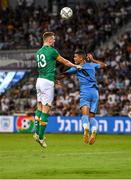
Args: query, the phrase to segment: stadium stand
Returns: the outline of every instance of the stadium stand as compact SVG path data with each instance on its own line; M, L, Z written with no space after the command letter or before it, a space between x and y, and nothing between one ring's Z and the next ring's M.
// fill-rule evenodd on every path
M47 9L42 9L40 6L35 8L34 4L31 4L30 7L23 1L23 5L18 3L17 8L13 9L10 6L1 10L0 13L0 49L20 49L35 48L39 48L42 43L42 36L43 32L49 30L57 32L57 39L62 41L57 41L56 47L60 50L65 50L61 52L68 57L77 46L81 46L81 48L90 50L94 50L95 47L98 46L105 41L109 39L110 36L117 32L120 27L124 25L130 20L131 12L131 5L130 1L118 0L120 1L108 1L102 6L100 10L98 10L95 4L90 2L80 6L77 4L74 11L74 15L71 21L66 21L60 20L60 16L52 16L48 13Z

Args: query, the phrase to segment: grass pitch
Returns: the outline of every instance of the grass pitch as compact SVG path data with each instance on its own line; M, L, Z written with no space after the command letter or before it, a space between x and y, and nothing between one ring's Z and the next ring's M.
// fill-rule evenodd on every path
M60 179L97 179L131 179L131 135L98 135L96 143L93 145L86 145L82 143L82 134L47 134L47 138L48 148L43 150L38 143L34 141L31 134L0 134L0 179L6 179L10 178L15 179Z

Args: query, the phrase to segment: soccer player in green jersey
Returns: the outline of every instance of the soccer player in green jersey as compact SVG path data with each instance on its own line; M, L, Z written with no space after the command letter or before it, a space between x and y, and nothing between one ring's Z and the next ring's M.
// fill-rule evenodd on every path
M37 109L35 113L35 132L33 136L36 141L39 142L42 147L47 147L47 145L45 141L45 130L48 123L48 119L49 113L54 96L54 83L56 76L56 61L57 61L69 67L74 67L78 69L82 69L80 65L76 65L67 60L60 55L57 50L53 47L55 42L55 34L52 32L45 32L43 35L43 45L36 53L36 60L38 67L39 76L38 76L36 84L37 96Z

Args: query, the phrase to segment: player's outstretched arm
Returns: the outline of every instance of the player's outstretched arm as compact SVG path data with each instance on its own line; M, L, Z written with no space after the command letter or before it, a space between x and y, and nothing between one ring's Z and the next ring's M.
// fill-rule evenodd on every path
M90 54L87 54L87 59L88 59L97 64L100 64L101 68L106 68L108 65L98 60L95 60L92 54L88 53Z
M72 63L66 59L59 55L56 60L61 63L69 67L74 67L78 69L82 69L82 68L80 65L76 65Z
M65 79L63 78L70 76L68 75L76 74L78 70L76 68L72 67L70 68L66 71L58 75L57 76L57 80L58 80Z

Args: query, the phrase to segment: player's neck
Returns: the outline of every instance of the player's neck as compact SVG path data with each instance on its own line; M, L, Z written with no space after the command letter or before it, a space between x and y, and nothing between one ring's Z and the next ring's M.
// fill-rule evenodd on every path
M79 64L80 65L82 65L86 63L85 59L84 61Z
M45 42L43 45L44 46L52 46L50 44Z

